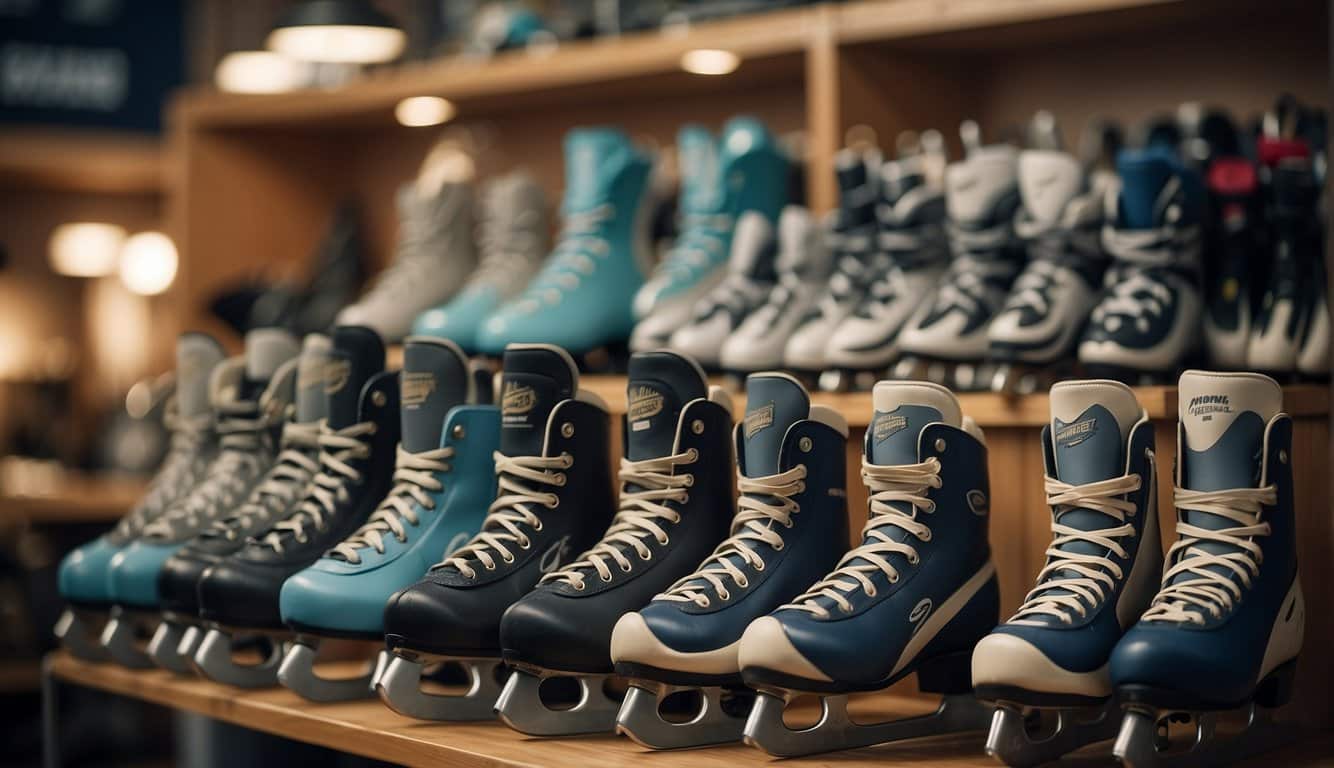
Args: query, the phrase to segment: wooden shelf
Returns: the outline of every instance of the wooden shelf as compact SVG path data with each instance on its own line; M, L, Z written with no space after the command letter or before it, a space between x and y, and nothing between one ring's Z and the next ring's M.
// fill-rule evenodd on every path
M39 524L113 522L123 517L145 493L146 484L142 481L69 472L64 474L45 492L0 494L0 519L12 521L17 520Z
M397 764L435 768L442 766L577 766L581 768L618 768L640 761L662 767L733 768L774 764L772 759L757 750L740 745L676 752L651 752L614 735L560 739L528 738L497 722L439 724L417 721L395 714L377 700L328 704L313 704L284 689L242 691L194 678L181 677L165 671L133 671L115 666L86 663L59 652L47 657L46 671L61 681L87 686L202 715L252 729ZM984 768L996 764L982 752L982 733L783 761L791 765L880 766L887 761L936 768ZM1334 735L1322 734L1241 766L1279 765L1294 766L1317 765L1334 750ZM883 695L864 700L865 713L883 717L925 713L931 705L927 699ZM1099 753L1096 746L1077 755L1080 765Z
M27 129L0 131L0 188L46 189L65 192L158 195L164 191L165 177L163 153L157 140L139 136Z
M24 693L38 690L40 686L41 674L41 666L38 660L34 659L16 659L0 660L0 694Z

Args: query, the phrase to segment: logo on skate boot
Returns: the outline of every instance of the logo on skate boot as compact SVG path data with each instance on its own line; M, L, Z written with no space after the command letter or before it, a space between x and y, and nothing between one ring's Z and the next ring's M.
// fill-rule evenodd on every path
M632 431L641 431L650 428L651 424L648 420L662 411L664 404L664 395L649 386L637 385L630 388L628 395L629 406L627 415L630 422Z
M1070 448L1078 445L1093 436L1097 431L1097 422L1096 417L1071 424L1061 426L1056 430L1055 441L1059 447Z
M1221 414L1232 413L1232 409L1228 395L1203 395L1192 397L1187 406L1187 412L1192 416L1198 418L1202 421L1210 421L1215 414Z
M989 512L989 503L987 495L979 489L970 490L966 495L966 500L970 509L975 515L984 516Z
M880 443L909 426L907 416L892 414L877 415L874 421L872 436L874 442Z
M539 570L544 574L549 573L556 569L565 560L569 544L569 536L565 535L555 542L543 554L539 561Z
M535 390L532 386L524 385L510 381L505 383L502 399L502 413L505 417L518 416L528 413L534 408L537 399Z
M932 611L933 607L933 601L929 598L924 598L916 604L910 613L909 620L913 625L912 636L921 630Z
M745 438L750 438L760 431L772 425L774 421L775 404L771 402L747 413L744 419Z
M348 382L351 372L351 360L331 360L326 365L324 370L325 392L329 394L334 394L342 390Z
M420 406L425 402L431 393L435 391L437 385L436 376L429 372L403 372L400 379L402 406Z

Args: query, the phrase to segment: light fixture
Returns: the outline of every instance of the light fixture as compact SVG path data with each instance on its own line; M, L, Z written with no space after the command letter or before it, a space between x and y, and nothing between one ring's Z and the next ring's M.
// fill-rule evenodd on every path
M178 255L173 242L162 232L147 231L138 233L126 240L120 256L120 279L127 289L141 295L155 295L164 292L172 284L178 268Z
M96 222L75 222L60 225L54 230L48 242L48 260L53 270L59 274L76 277L98 277L113 273L127 233L122 227L113 224Z
M395 117L401 125L409 127L418 127L442 124L452 119L457 113L456 107L449 101L443 98L434 96L417 96L403 99L395 106Z
M306 64L272 51L235 51L224 56L217 65L214 76L215 83L220 90L237 93L280 93L294 90L301 87L307 82L309 71Z
M740 64L740 57L735 53L727 50L717 49L691 49L682 55L680 63L683 70L689 73L703 75L726 75L736 70Z
M364 0L307 0L293 5L282 15L267 39L266 48L298 60L325 63L371 64L389 61L400 56L406 45L406 35L393 21Z

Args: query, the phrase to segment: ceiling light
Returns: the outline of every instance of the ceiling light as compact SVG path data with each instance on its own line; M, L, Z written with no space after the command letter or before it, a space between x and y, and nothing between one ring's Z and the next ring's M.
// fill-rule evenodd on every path
M457 113L455 106L449 101L441 97L429 96L418 96L403 99L395 106L395 117L401 125L411 127L431 126L444 123L452 119Z
M59 225L53 232L48 242L48 259L53 270L59 274L77 277L98 277L113 273L123 244L126 238L126 231L121 227L113 224L93 222L76 222Z
M294 60L282 54L269 51L235 51L224 56L215 69L215 83L220 90L237 93L282 93L300 88L307 82L309 70L306 64Z
M147 231L135 234L125 241L120 258L120 279L128 290L141 295L157 295L168 289L174 280L178 266L178 255L173 242L162 232Z
M736 70L740 63L740 56L730 51L719 49L693 49L684 53L681 58L681 68L689 73L703 75L726 75Z
M364 0L309 0L292 5L283 15L267 38L266 48L301 61L329 63L373 64L389 61L400 56L406 45L406 35L393 21Z

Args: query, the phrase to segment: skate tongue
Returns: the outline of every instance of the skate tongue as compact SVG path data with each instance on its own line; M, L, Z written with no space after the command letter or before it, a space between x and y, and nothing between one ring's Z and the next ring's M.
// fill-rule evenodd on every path
M1174 153L1161 147L1153 147L1140 150L1122 150L1117 157L1117 171L1121 181L1118 210L1118 226L1128 229L1148 229L1170 223L1187 223L1194 220L1203 194L1202 182L1194 173L1183 168ZM1187 204L1184 209L1176 211L1174 220L1168 223L1169 212L1178 196L1178 192L1184 192Z
M244 346L245 368L245 378L241 396L247 399L257 397L280 366L297 355L300 351L297 339L288 331L278 328L258 328L246 333Z
M1083 183L1083 174L1079 163L1074 156L1068 153L1054 150L1028 150L1020 153L1018 160L1019 187L1024 207L1034 220L1044 224L1053 224L1059 221L1067 205L1081 190Z
M628 408L626 441L628 458L633 461L670 455L675 447L676 430L681 409L690 401L707 396L707 383L703 372L693 360L666 350L632 355L630 360L627 393Z
M774 236L773 225L761 214L751 210L741 215L735 227L729 262L729 272L746 276L754 280L770 282L774 279L775 258L777 247Z
M563 209L566 213L587 211L607 201L607 196L612 193L604 179L614 174L617 168L630 162L636 152L629 140L621 131L611 128L587 128L568 131L564 141L566 172L566 182Z
M874 414L868 430L868 458L872 464L888 466L918 463L918 442L921 431L927 424L941 422L957 428L962 426L962 412L956 397L945 387L929 382L907 381L880 381L873 388L873 401Z
M326 374L329 369L331 342L327 335L311 333L304 338L297 376L296 409L296 422L306 424L317 422L327 416L327 400L324 390Z
M718 183L719 169L718 151L713 135L705 128L695 123L681 127L677 137L678 161L681 188L680 205L683 215L714 212L721 203L719 194L722 186Z
M747 403L742 429L744 454L741 471L748 477L759 477L776 474L779 470L779 454L784 436L790 426L809 417L810 409L809 397L805 389L796 379L782 373L762 373L749 376L746 381Z
M500 440L500 452L508 456L537 456L542 454L549 414L559 402L574 397L578 384L578 371L574 362L564 350L553 345L537 344L510 344L504 351L501 392L502 426Z
M444 422L451 408L468 402L470 378L466 356L454 342L444 339L414 337L405 343L403 371L400 375L402 442L404 449L412 453L419 453L440 448Z
M987 227L998 223L990 220L998 200L1011 192L1016 184L1016 149L1008 145L994 145L977 149L966 159L949 165L945 172L946 206L949 217L953 222L972 227Z
M871 226L876 222L875 208L879 192L877 182L882 159L881 154L875 150L859 152L845 148L836 155L835 164L836 178L839 191L839 230L846 231Z
M384 370L385 352L382 340L376 332L363 326L340 326L334 329L332 348L329 352L330 361L326 370L325 389L328 427L336 430L343 429L358 422L361 391L367 381L376 374Z
M210 336L202 333L187 333L180 336L176 351L176 396L178 412L184 418L198 417L210 412L210 378L213 368L224 360L224 353L220 344Z
M1122 476L1125 468L1125 443L1131 430L1141 417L1142 410L1132 390L1119 382L1104 380L1059 382L1050 389L1051 426L1050 431L1057 478L1072 485L1080 485Z

